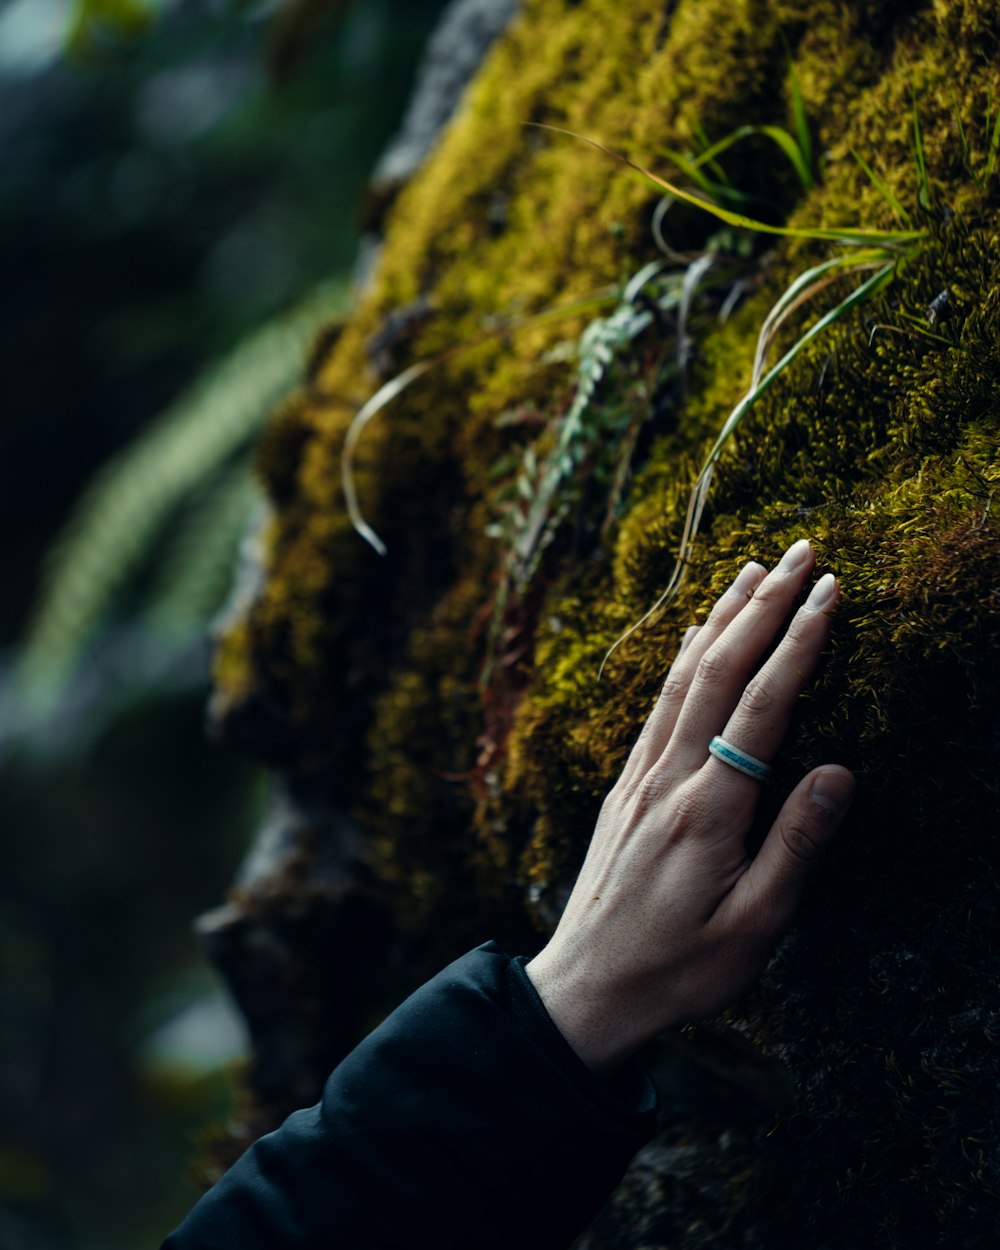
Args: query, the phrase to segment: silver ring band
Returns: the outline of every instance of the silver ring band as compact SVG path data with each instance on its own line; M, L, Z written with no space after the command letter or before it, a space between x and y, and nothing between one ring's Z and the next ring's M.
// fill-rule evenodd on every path
M708 749L710 754L724 763L752 778L759 781L765 781L771 773L771 766L739 749L718 736L711 740Z

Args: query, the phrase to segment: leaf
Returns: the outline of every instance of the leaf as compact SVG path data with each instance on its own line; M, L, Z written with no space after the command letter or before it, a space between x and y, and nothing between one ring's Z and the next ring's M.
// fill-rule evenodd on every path
M727 201L734 204L745 204L760 202L760 198L737 190L728 184L708 178L700 167L700 160L688 157L672 149L662 147L661 153L687 175L706 196L718 200Z
M960 107L953 86L950 91L953 113L957 126L961 145L966 165L976 184L980 186L980 178L974 167L968 141L962 120Z
M22 651L16 680L39 702L50 698L69 677L121 588L140 571L174 516L261 428L273 403L294 386L309 339L330 314L346 306L347 292L343 282L324 283L297 307L249 336L223 359L204 371L194 384L140 433L133 443L102 467L91 481L47 556L42 588Z
M809 190L813 185L813 180L808 160L793 136L787 131L780 127L772 125L764 125L757 128L759 132L772 140L786 156L794 168L804 190Z
M891 258L885 250L873 249L866 251L838 255L804 272L793 281L774 304L765 319L759 332L752 374L751 387L755 386L762 375L768 348L778 329L789 314L831 282L845 275L842 271L852 273L887 262Z

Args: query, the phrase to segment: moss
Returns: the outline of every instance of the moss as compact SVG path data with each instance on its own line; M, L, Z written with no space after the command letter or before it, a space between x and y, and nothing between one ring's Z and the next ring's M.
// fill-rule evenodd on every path
M786 787L814 763L843 759L862 780L856 813L764 981L727 1022L786 1062L797 1086L798 1110L745 1116L719 1149L720 1115L674 1125L628 1180L592 1243L702 1247L738 1227L741 1244L779 1248L989 1244L1000 1194L992 1093L1000 1076L1000 1028L988 991L997 932L996 707L1000 692L1000 521L993 501L1000 402L997 179L985 186L987 100L1000 101L995 5L854 2L530 0L493 53L434 158L394 205L377 282L345 326L313 354L308 390L277 416L259 458L275 511L263 597L224 640L216 669L225 723L288 774L298 794L353 809L368 833L370 867L402 933L422 936L425 958L494 932L522 945L554 919L586 845L597 808L650 706L681 635L749 557L769 562L804 533L845 587L832 647L800 708L760 814L763 829ZM572 367L546 353L581 331L583 319L539 320L450 358L405 392L364 433L356 473L361 506L390 549L381 560L352 532L343 508L339 461L346 427L385 370L476 340L497 316L522 316L586 294L637 271L651 256L649 191L582 144L522 125L531 119L568 127L658 164L661 148L688 148L698 125L715 137L748 120L788 125L787 50L791 51L822 161L822 180L804 197L761 147L738 144L725 159L733 184L768 199L761 212L792 223L894 224L893 213L850 154L854 148L876 167L929 239L881 298L819 337L753 409L719 463L689 575L676 601L616 651L599 683L596 672L610 644L655 601L670 575L691 481L716 431L747 386L758 326L780 291L830 250L811 242L784 241L755 261L748 299L727 324L701 327L685 396L672 394L671 421L646 425L620 520L602 534L600 500L585 496L529 592L503 616L502 662L486 690L478 684L501 556L487 535L498 463L564 414L572 398ZM695 212L669 217L675 245L696 250L715 229ZM912 147L915 96L931 180L931 206L921 209ZM943 309L927 336L913 330L932 304ZM645 407L637 386L605 400Z

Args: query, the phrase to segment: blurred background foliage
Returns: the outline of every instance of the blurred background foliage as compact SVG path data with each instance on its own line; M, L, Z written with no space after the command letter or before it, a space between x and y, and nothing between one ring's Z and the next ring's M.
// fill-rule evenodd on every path
M6 1250L156 1246L197 1192L183 1177L194 1131L227 1105L226 1069L243 1051L239 1026L203 966L190 926L194 914L221 899L264 799L257 772L203 742L209 623L228 593L234 552L258 505L251 477L253 442L272 402L294 382L311 337L346 301L359 244L359 206L373 165L397 126L442 0L290 0L286 3L8 0L0 3L0 339L4 352L0 487L3 592L0 596L0 835L4 864L0 898L0 1245Z

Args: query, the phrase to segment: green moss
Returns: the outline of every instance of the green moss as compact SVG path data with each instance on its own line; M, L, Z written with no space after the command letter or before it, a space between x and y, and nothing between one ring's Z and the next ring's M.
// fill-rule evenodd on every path
M290 774L298 793L352 808L369 834L371 872L402 929L438 952L461 941L551 924L589 838L597 808L651 704L680 638L748 557L771 563L789 541L806 534L845 588L829 656L799 711L760 814L763 828L779 796L810 765L842 759L862 783L854 820L825 867L794 934L731 1024L785 1060L800 1098L795 1116L751 1115L718 1151L719 1123L679 1124L668 1144L678 1172L636 1171L608 1216L600 1245L618 1244L624 1228L650 1245L709 1246L713 1228L740 1228L741 1245L828 1247L988 1244L1000 1192L993 1093L1000 1073L1000 1026L988 993L997 931L996 708L1000 693L1000 521L996 514L1000 314L996 179L985 187L987 100L1000 101L997 12L991 3L929 4L612 0L531 0L493 53L433 160L396 202L377 282L347 324L314 355L308 390L278 416L259 457L275 510L263 597L224 641L217 673L227 720ZM493 318L534 312L621 280L651 259L649 191L585 145L522 125L531 119L569 127L660 165L659 149L690 147L698 125L715 139L746 120L788 125L787 49L791 50L824 167L820 184L804 198L752 142L732 148L725 165L735 185L771 200L761 211L792 223L894 225L892 212L850 154L860 151L930 236L882 297L821 335L754 407L719 463L688 576L676 601L622 645L596 680L607 648L656 601L671 573L691 482L719 427L747 387L757 330L776 296L830 250L811 242L783 242L756 262L749 297L727 324L701 328L686 396L643 440L621 519L602 537L599 500L589 498L552 548L540 579L503 619L502 662L485 692L478 684L501 554L486 536L496 464L566 412L573 368L544 354L581 331L582 319L534 323L451 358L405 392L364 433L356 477L363 511L390 547L381 560L352 532L343 507L339 458L349 420L377 385L367 346L399 309L420 308L390 353L397 368L481 336ZM698 249L715 228L696 212L669 216L675 246ZM915 94L932 190L930 210L920 209L912 145ZM934 300L944 309L928 336L913 332Z

